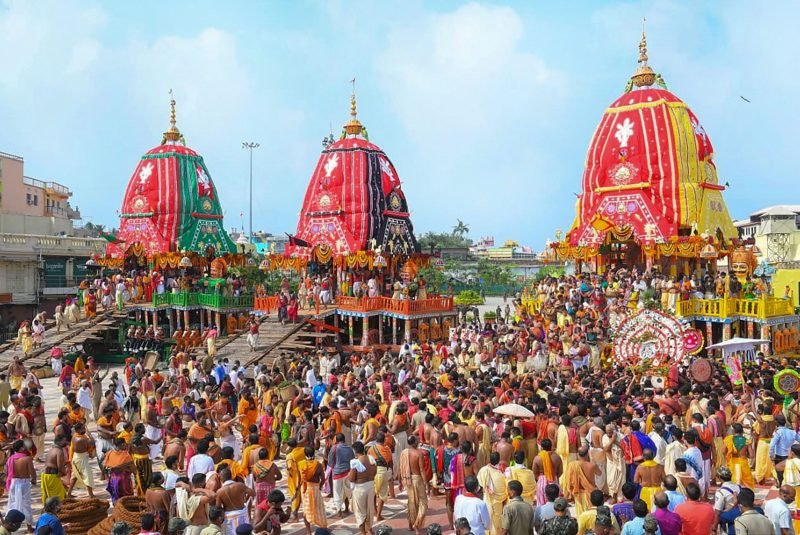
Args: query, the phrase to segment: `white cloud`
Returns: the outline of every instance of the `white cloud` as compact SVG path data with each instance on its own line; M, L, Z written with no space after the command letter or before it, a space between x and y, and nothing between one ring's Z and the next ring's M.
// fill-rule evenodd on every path
M519 225L519 215L530 208L530 200L512 192L520 188L552 191L553 183L547 176L547 139L543 133L549 128L557 128L556 113L563 103L567 87L563 73L548 65L527 46L526 25L514 9L470 3L448 13L423 16L418 23L407 24L390 31L387 48L377 57L377 68L384 93L414 147L405 151L406 160L396 162L401 176L406 177L406 189L419 228L441 226L442 201L448 200L446 212L452 219L458 214L476 214L471 222L475 233L481 233L487 211L491 213L494 227Z

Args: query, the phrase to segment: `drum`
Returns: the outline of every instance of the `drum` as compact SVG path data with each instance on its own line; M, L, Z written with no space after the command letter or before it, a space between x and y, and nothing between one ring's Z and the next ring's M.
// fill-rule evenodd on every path
M704 358L698 358L693 361L690 366L690 373L692 377L696 382L703 383L710 381L712 374L712 366L709 360Z

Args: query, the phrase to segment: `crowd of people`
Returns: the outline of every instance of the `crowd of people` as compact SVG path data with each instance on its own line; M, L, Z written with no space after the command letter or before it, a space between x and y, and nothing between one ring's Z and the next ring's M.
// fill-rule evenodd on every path
M743 370L743 384L734 386L721 365L704 384L692 380L684 363L672 363L663 381L604 360L618 322L633 310L663 298L659 275L620 271L607 276L548 277L535 288L537 304L534 311L518 302L508 321L482 323L475 316L458 324L444 341L404 344L398 352L280 354L271 362L247 368L205 352L173 354L167 370L150 370L136 357L129 358L123 374L100 369L90 360L62 368L63 405L51 427L43 421L41 390L18 361L11 368L7 411L0 412L0 440L11 448L6 467L9 517L32 525L30 491L38 476L32 459L45 462L39 481L46 508L79 491L92 496L95 476L105 480L113 503L129 494L143 496L147 502L146 532L200 534L278 533L291 520L304 522L307 533L327 531L333 515L353 518L361 534L385 529L386 501L402 498L409 531L448 529L462 535L615 534L708 535L712 533L794 533L800 476L797 396L782 397L773 387L773 375L789 364L762 357ZM428 511L435 503L447 510L445 526L430 526ZM46 450L33 436L52 429L55 447ZM761 502L753 491L778 486L778 496ZM511 404L530 411L529 415L499 408Z

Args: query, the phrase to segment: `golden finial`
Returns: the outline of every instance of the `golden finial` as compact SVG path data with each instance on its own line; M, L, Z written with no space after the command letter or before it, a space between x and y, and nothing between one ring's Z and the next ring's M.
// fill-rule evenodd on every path
M355 84L356 80L354 77L351 81L352 87L350 115L350 119L344 126L345 133L348 135L361 135L363 130L363 126L357 118L357 107L355 89Z
M646 18L643 18L642 37L639 46L639 58L638 60L639 66L631 78L634 85L638 87L645 87L652 86L655 82L656 75L652 68L647 64L648 60L647 49L646 34L645 30Z
M175 101L172 88L169 90L170 100L170 127L164 134L162 144L168 142L166 141L173 142L182 141L183 138L180 132L176 126L176 101Z

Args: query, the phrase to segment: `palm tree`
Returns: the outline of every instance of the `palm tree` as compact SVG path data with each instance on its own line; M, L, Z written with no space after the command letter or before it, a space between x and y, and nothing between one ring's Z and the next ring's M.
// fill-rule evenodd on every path
M457 218L457 224L453 228L452 235L463 237L469 233L469 226L461 220Z

